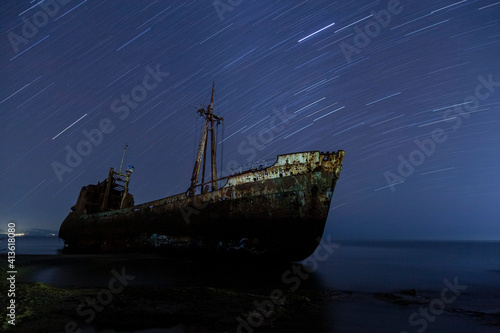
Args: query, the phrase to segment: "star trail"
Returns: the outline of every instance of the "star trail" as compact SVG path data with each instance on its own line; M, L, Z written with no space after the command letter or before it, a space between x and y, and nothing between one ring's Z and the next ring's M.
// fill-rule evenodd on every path
M81 187L104 179L110 167L118 168L124 144L128 144L125 162L136 167L129 186L137 204L179 193L188 189L196 147L201 133L201 120L197 117L196 108L210 103L211 84L215 80L215 113L224 117L224 124L217 130L218 176L226 176L235 166L228 161L237 161L238 167L264 160L271 165L278 154L314 150L326 151L345 150L344 168L337 184L325 233L341 238L428 239L500 239L499 208L500 125L500 1L303 1L121 1L71 0L2 1L0 61L1 160L0 229L5 229L9 220L17 221L18 228L43 228L56 230L75 202Z

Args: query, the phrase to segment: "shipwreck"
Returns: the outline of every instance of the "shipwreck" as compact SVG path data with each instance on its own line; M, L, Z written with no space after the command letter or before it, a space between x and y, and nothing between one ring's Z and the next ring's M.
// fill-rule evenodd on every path
M157 250L170 254L188 254L241 256L284 261L300 261L312 254L318 245L324 230L336 182L340 175L345 151L329 152L310 151L278 155L274 164L267 166L261 165L217 179L215 133L214 128L224 119L213 112L214 90L213 85L210 105L197 111L204 119L204 125L189 186L186 192L149 202L135 205L134 198L129 192L129 183L134 167L130 167L124 171L110 168L107 178L100 182L82 187L76 203L60 226L59 238L63 239L66 247L74 251L95 252L140 251ZM210 157L210 180L205 179L206 163ZM210 143L209 157L207 152Z

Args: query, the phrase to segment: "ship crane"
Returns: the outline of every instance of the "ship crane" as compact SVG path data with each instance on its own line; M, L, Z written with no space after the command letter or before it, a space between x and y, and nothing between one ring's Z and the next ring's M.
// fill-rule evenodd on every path
M191 184L188 192L188 196L194 196L195 194L203 156L203 162L202 181L200 185L202 186L202 193L206 192L206 190L203 186L205 185L205 169L207 156L208 136L210 132L211 150L211 179L212 191L217 189L216 153L215 136L215 132L214 128L215 124L219 125L223 119L222 117L213 114L213 106L215 82L213 82L210 105L206 108L200 108L197 112L206 119L201 136L191 180Z

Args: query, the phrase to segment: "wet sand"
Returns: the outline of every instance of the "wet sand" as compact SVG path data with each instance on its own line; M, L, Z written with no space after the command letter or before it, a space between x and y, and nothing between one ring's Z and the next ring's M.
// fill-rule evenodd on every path
M427 307L438 295L413 290L397 291L391 293L365 294L354 291L339 291L325 290L314 272L308 273L300 266L293 264L273 266L170 259L153 254L143 255L128 254L120 255L19 255L16 260L16 326L4 325L8 332L82 332L336 332L416 332L424 323L412 326L407 319L422 307ZM425 332L494 332L500 325L500 313L476 313L469 308L449 306L432 320L427 320ZM6 258L1 257L1 280L6 282ZM7 285L2 281L2 294L8 290ZM4 319L6 308L2 306L1 314Z

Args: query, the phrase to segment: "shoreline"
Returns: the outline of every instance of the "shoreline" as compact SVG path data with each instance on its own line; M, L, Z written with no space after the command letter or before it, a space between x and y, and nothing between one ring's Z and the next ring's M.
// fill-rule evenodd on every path
M280 280L281 274L288 265L275 267L240 264L233 266L222 264L170 259L155 255L120 254L116 255L18 255L15 262L18 268L16 297L17 307L16 326L7 327L7 332L64 332L67 324L70 329L85 328L84 333L108 329L121 331L156 329L160 332L167 332L175 327L194 328L198 332L225 332L274 331L301 332L305 331L326 332L330 331L347 332L352 327L365 328L372 327L372 332L410 331L409 316L421 307L426 307L440 295L434 292L421 292L414 289L389 293L362 293L354 291L324 291L313 274L295 290L287 289ZM469 327L469 331L480 332L493 332L500 324L500 312L477 311L473 306L465 306L461 304L452 304L443 311L435 322L428 323L433 329ZM2 255L1 272L2 281L6 281L6 260ZM93 306L88 304L87 299L98 300L92 313ZM6 313L2 308L1 315L5 318Z

